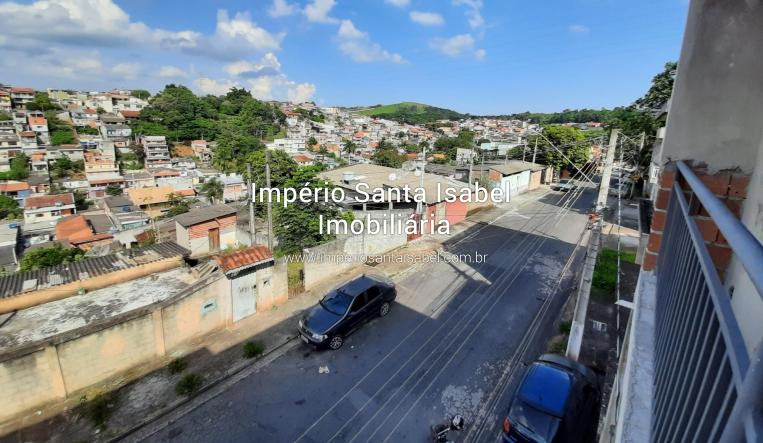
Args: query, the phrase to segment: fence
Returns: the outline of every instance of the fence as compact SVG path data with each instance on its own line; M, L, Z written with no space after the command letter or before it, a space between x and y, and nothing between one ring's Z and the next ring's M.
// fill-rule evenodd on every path
M656 442L691 441L742 441L762 438L763 421L760 416L761 388L761 361L759 357L751 361L730 302L730 294L723 285L693 216L704 210L714 221L748 274L759 295L763 295L763 248L746 228L708 189L684 163L678 162L677 178L673 184L657 269L657 297L655 335L654 388L651 439Z

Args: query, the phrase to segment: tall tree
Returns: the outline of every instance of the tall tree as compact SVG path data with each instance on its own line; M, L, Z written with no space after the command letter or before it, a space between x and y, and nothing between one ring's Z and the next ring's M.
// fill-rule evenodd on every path
M341 217L340 210L330 201L326 203L320 199L307 203L298 202L291 203L284 208L283 205L275 205L274 233L279 238L279 249L285 253L300 253L304 248L309 248L329 240L333 237L325 233L320 233L320 217L323 216L324 221ZM305 187L314 190L318 188L324 188L322 192L330 192L332 186L329 182L327 187L317 175L320 168L312 167L305 167L297 170L293 176L285 182L285 187L294 188L298 192Z
M214 204L218 201L222 200L224 193L224 186L222 182L216 178L212 178L201 185L200 188L201 192Z
M644 96L635 101L635 105L642 108L659 109L666 104L671 97L678 65L672 61L665 64L663 71L653 77L651 86Z

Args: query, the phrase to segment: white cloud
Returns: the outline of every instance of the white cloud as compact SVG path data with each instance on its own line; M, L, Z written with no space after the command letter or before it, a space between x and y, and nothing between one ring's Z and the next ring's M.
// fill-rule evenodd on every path
M161 67L158 73L159 77L168 78L182 78L187 77L187 73L180 68L173 66L166 65Z
M316 85L309 83L298 83L288 78L281 70L281 64L275 54L267 53L257 61L241 60L225 65L222 69L233 78L218 80L202 77L194 81L198 90L205 94L222 95L226 93L233 87L247 87L255 98L263 100L279 99L280 100L287 99L294 102L300 102L312 99L316 91Z
M5 49L33 50L38 52L49 51L52 45L62 46L101 47L105 48L142 46L160 51L173 50L202 54L222 59L230 59L256 52L278 51L283 34L273 34L255 24L248 13L238 13L231 19L225 10L218 10L216 32L212 35L204 35L192 30L171 31L150 27L140 22L133 22L127 13L111 0L39 0L29 4L10 2L0 3L0 39Z
M364 63L379 62L406 63L401 55L387 51L378 44L371 41L367 33L361 31L349 20L342 20L341 24L337 33L337 40L341 52L355 61Z
M481 11L483 4L482 0L453 0L453 5L458 6L462 6L466 7L466 15L469 26L473 29L481 28L484 24L484 19L482 15Z
M447 38L438 38L430 40L430 47L439 52L450 57L458 57L464 55L470 54L479 59L484 59L486 52L484 49L475 49L475 39L469 34L462 34Z
M578 24L574 24L576 25L570 25L568 29L569 29L570 32L577 33L588 33L591 29L586 26Z
M411 11L409 15L411 20L416 23L420 24L424 26L439 26L444 24L444 18L440 14L431 12L415 11Z
M233 76L252 77L267 75L272 75L280 73L281 65L274 53L267 53L256 63L244 60L240 60L223 67L224 71Z
M29 4L6 2L0 4L0 34L17 48L29 48L48 49L48 43L54 43L87 47L128 45L138 43L182 48L195 46L201 35L191 31L174 32L161 29L153 29L140 22L133 22L127 13L110 0L39 0Z
M410 0L385 0L385 3L401 8L407 7L410 3Z
M287 3L287 0L274 0L270 9L269 7L268 14L272 17L277 18L291 15L297 12L298 8L295 4Z
M337 2L334 0L311 0L305 7L303 11L308 21L318 23L337 23L339 19L329 16L329 14Z
M302 83L294 86L289 89L287 95L290 102L296 103L300 103L312 100L313 97L316 91L315 85L310 83Z
M232 19L225 10L219 10L217 14L217 25L215 34L207 40L205 49L208 54L224 59L228 59L257 52L274 51L280 49L280 42L285 34L274 35L253 23L249 12L237 13Z
M219 96L220 95L225 95L232 87L239 87L239 83L231 80L214 80L206 77L202 77L195 80L194 82L198 89L203 94L207 94Z
M111 68L111 72L116 75L123 78L128 79L132 79L136 78L142 69L142 65L138 63L129 63L123 62L115 65Z

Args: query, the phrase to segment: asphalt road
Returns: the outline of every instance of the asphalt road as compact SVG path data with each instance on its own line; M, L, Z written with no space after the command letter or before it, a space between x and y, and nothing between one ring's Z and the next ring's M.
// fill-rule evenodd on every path
M551 192L517 210L498 208L479 214L483 222L447 242L445 250L461 254L488 254L486 263L441 263L424 265L398 282L398 301L388 316L371 322L349 337L340 351L316 351L301 345L150 437L147 441L218 442L241 441L270 442L428 441L429 427L458 412L467 418L467 428L450 436L457 441L496 441L509 398L526 365L545 350L548 338L555 334L553 324L574 283L573 276L582 262L582 248L575 248L585 230L588 209L594 204L594 189L581 189L579 193Z

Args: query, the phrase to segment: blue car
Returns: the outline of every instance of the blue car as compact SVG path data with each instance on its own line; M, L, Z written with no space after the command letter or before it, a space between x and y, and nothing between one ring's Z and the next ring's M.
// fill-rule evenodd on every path
M547 354L542 356L530 366L516 391L503 424L503 441L507 443L558 443L595 442L600 396L599 385L596 374L588 368L567 358L552 354Z

